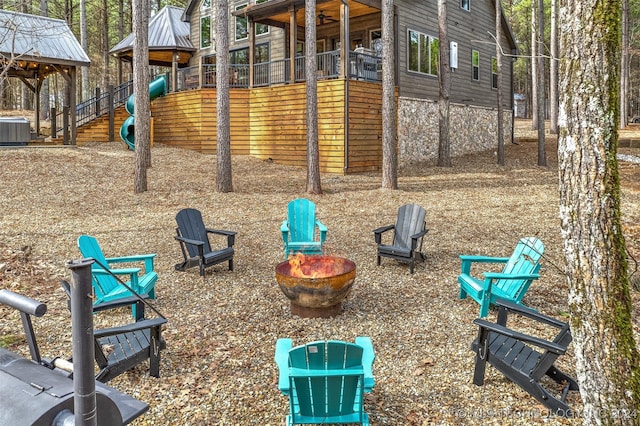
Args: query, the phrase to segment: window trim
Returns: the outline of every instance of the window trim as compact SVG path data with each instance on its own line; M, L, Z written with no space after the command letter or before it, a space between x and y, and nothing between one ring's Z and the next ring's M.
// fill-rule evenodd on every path
M270 34L270 26L265 24L255 24L254 32L256 37L265 36ZM255 0L255 4L260 4L266 2L271 0ZM258 30L260 27L264 27L266 31L258 33ZM247 31L248 33L248 28Z
M493 56L491 58L491 88L495 90L499 89L498 88L497 79L498 74L497 65L497 57ZM494 64L495 66L495 73L494 70Z
M209 49L213 47L212 26L211 28L212 22L211 15L207 14L206 15L202 15L200 18L199 34L200 42L200 49ZM203 30L203 26L204 22L202 22L206 19L210 20L209 21L209 35L208 44L204 46Z
M472 81L480 81L480 53L478 50L472 49L471 53L472 57L471 61ZM474 65L474 61L473 56L474 56L474 52L477 53L478 61L477 60L477 65ZM474 72L477 67L477 78L475 78L475 74Z
M248 26L248 22L246 17L235 16L234 23L234 41L243 41L248 40L249 36ZM245 36L242 38L238 38L238 21L241 19L245 20ZM235 11L243 9L249 4L247 3L244 3L236 5L234 9Z
M434 41L438 41L438 49L439 47L439 38L420 31L407 28L407 72L419 75L433 77L437 77L439 72L439 56L433 57L432 54L432 48ZM429 56L428 60L429 68L428 72L420 71L420 64L422 63L421 56L420 41L422 35L428 39L428 46ZM411 53L411 33L416 33L418 36L418 70L414 70L410 68L412 62L409 60ZM431 68L434 64L434 60L436 61L435 70Z

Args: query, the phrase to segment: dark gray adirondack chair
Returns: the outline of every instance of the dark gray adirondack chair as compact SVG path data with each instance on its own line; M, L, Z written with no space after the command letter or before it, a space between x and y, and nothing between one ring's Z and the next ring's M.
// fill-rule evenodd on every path
M176 219L178 226L176 229L177 234L174 238L179 241L184 260L183 262L175 265L175 269L182 271L194 266L199 266L200 270L200 275L204 277L205 273L205 268L220 263L227 261L229 262L229 270L233 270L234 245L236 232L234 231L211 229L205 227L200 211L192 208L186 208L178 212ZM208 237L209 234L214 234L226 237L227 241L227 247L215 250L213 250Z
M141 363L149 359L149 374L153 377L160 377L160 351L166 348L166 343L161 334L161 328L163 324L167 323L167 319L163 317L148 319L144 318L144 299L148 299L147 295L141 296L132 296L100 304L93 307L93 313L135 304L137 319L134 323L103 329L94 329L94 345L95 359L100 371L95 375L96 380L105 383ZM61 284L67 295L70 299L71 293L70 283L63 280Z
M416 260L424 261L426 258L422 252L423 236L429 231L426 227L426 210L422 207L416 204L406 204L399 208L395 225L387 225L374 230L374 235L377 246L377 265L381 265L381 257L388 257L403 262L408 262L410 265L410 272L414 273L414 265ZM383 233L393 230L393 239L391 244L383 244Z
M484 375L487 362L535 398L556 415L572 417L572 412L565 399L569 391L578 391L579 387L575 380L555 367L554 363L560 355L565 354L572 337L568 324L541 314L530 308L510 302L498 300L495 305L499 308L497 322L493 323L480 318L473 321L479 326L478 336L470 348L476 353L473 383L479 386L484 385ZM545 325L560 329L553 341L546 340L519 332L507 327L508 313L514 313L534 320ZM542 386L541 380L545 375L564 386L560 396L556 397L552 392Z

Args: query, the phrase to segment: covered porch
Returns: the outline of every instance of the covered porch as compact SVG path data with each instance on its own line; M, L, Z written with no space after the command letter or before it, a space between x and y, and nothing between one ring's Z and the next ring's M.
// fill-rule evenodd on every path
M305 0L272 0L258 4L253 4L234 12L233 16L247 19L248 46L247 63L231 62L229 82L231 87L253 88L306 81L305 63ZM347 79L381 83L381 21L380 0L344 1L340 0L316 1L316 35L317 69L315 77L319 80L332 79ZM197 65L178 70L178 88L185 89L215 87L215 55L203 58ZM256 60L262 56L257 54L256 27L260 25L281 28L284 32L284 55L271 57L264 61Z

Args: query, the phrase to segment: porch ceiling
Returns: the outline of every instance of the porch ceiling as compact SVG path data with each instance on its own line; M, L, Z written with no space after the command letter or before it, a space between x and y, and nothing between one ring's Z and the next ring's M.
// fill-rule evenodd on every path
M235 16L245 16L251 18L255 22L278 27L283 27L289 23L290 17L290 8L295 8L296 12L296 25L300 27L305 27L305 14L304 12L305 0L274 0L259 4L253 4L233 13ZM323 22L317 18L315 24L320 25L340 21L340 8L341 0L316 0L316 15L318 16L322 13L324 16ZM381 0L349 0L349 17L352 18L377 12L381 9Z

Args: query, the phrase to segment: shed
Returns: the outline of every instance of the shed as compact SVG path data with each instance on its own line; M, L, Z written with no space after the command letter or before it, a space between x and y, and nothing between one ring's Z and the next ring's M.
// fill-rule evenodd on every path
M0 10L0 68L1 72L12 78L18 78L31 90L35 93L36 104L35 113L35 131L39 134L39 115L40 110L39 93L42 83L48 76L54 73L60 73L66 81L69 101L69 119L71 130L71 142L75 143L76 123L76 68L80 66L90 66L90 60L65 21L51 18L3 10Z

